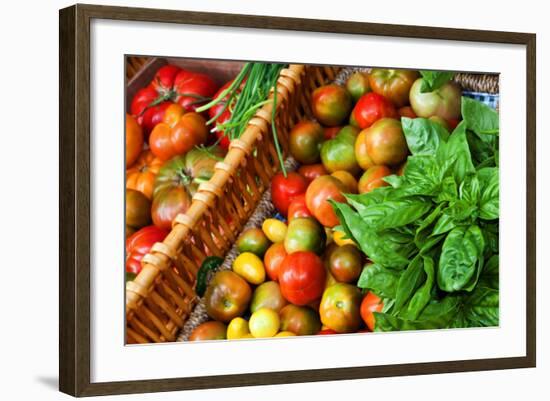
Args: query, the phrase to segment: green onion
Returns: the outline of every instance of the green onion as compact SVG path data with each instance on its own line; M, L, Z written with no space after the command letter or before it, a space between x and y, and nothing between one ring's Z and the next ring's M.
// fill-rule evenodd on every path
M253 117L257 110L269 102L273 101L272 121L271 125L274 138L274 142L283 173L286 177L286 170L284 166L284 161L274 121L276 113L277 95L276 86L280 71L287 65L267 63L246 63L229 87L208 103L198 108L196 112L202 112L221 102L225 102L224 106L218 114L207 122L210 124L217 120L222 113L228 108L231 113L230 119L222 124L217 124L215 130L223 131L225 136L232 140L240 137L247 127L249 120ZM266 100L271 90L273 90L273 100ZM246 82L242 84L245 78Z

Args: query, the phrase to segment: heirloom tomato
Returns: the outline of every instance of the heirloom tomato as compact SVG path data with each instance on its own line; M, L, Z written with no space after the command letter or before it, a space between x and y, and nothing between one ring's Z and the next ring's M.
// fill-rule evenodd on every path
M334 126L341 125L348 117L352 107L352 100L351 96L346 89L341 86L334 84L329 84L315 89L312 94L312 110L315 117L319 122L325 126Z
M199 149L194 149L184 155L177 156L165 163L156 176L153 194L152 215L153 223L160 228L170 229L172 221L180 213L185 213L191 204L192 197L196 192L200 183L208 181L214 173L214 167L222 152L220 148L213 148L209 154Z
M318 123L313 121L303 120L294 125L289 135L289 146L291 155L299 162L302 164L312 164L318 162L320 157L320 151L321 145L324 140L324 130Z
M300 251L287 255L283 261L279 269L279 282L282 294L291 303L302 306L310 303L318 299L322 294L325 285L326 273L322 260L315 253L307 251Z
M390 185L382 179L392 174L391 170L387 166L381 165L375 165L366 170L361 177L359 181L358 186L359 193L366 193L372 191L373 189Z
M321 151L321 159L324 166L330 174L331 173L340 170L348 171L353 174L357 174L360 170L355 157L354 145L358 134L360 130L352 125L348 125L343 127L333 139L328 140L322 144Z
M313 215L323 226L332 228L340 223L329 201L329 200L333 200L337 202L347 202L343 194L348 191L343 183L338 179L329 175L316 178L308 187L306 193L306 204L308 209Z
M142 192L147 198L152 199L154 183L157 174L163 163L160 159L155 156L150 150L147 150L142 152L137 160L126 172L126 188L133 189Z
M338 283L329 287L324 291L319 309L321 321L323 325L339 333L348 333L357 331L361 324L360 306L361 300L361 293L358 287L354 285L342 283Z
M369 74L369 84L372 91L383 96L391 102L396 107L402 107L408 104L409 100L409 92L415 80L419 77L419 72L411 70L385 69L373 68Z
M151 223L151 202L142 192L126 188L125 210L125 218L126 226L136 229L139 229Z
M421 92L422 82L422 78L418 78L415 82L412 87L409 95L412 108L417 116L427 118L434 116L440 117L448 121L460 119L461 113L461 89L456 83L449 81L435 91L423 93Z
M326 241L326 236L324 228L313 218L307 217L301 217L299 218L295 218L289 223L284 243L285 249L288 254L299 251L310 251L320 255L324 249Z
M361 273L363 265L363 258L360 251L353 245L344 245L336 248L331 252L328 263L330 272L335 279L339 282L348 283L353 283L357 281Z
M227 338L227 327L224 323L217 321L208 321L201 324L194 329L189 337L189 341L195 341L218 340L223 340Z
M319 316L317 312L311 308L306 306L299 306L291 304L288 304L280 310L279 314L280 316L280 329L284 331L289 331L299 336L304 335L313 335L318 333L321 328L321 324Z
M271 244L265 233L261 229L257 228L249 228L241 233L238 239L236 244L238 249L240 253L246 252L250 252L260 257L262 257Z
M349 77L346 81L346 88L352 97L355 102L362 96L367 93L371 91L369 83L369 77L367 72L358 71L349 76Z
M400 121L392 118L384 118L375 122L371 127L367 129L364 137L367 154L375 165L387 165L394 166L403 162L407 157L409 151Z
M168 231L159 228L155 226L149 226L142 228L126 239L126 272L135 274L137 275L141 270L141 260L150 250L155 243L163 241L168 234Z
M274 281L269 281L259 285L254 291L250 306L250 310L252 313L264 307L272 309L278 313L288 303L282 295L279 284Z
M150 135L149 140L149 145L152 152L162 160L167 160L175 156L186 153L198 145L205 143L208 135L208 129L206 125L206 121L200 114L192 112L185 113L183 107L177 104L173 104L168 107L166 111L162 122L156 125Z
M204 297L206 310L207 314L214 319L226 323L230 322L234 318L240 316L245 312L251 299L252 293L250 286L245 280L233 271L225 270L216 273L213 277L208 286Z

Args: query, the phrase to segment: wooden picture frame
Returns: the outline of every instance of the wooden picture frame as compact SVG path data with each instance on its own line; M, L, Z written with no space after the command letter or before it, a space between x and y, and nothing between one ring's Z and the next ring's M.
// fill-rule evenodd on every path
M59 387L62 392L75 396L86 396L274 384L383 377L395 376L534 367L536 363L536 267L535 263L536 231L536 126L536 38L535 34L335 21L148 9L84 5L76 5L62 10L59 15L60 39L60 88L60 184L59 188L60 266ZM90 322L90 173L90 21L95 18L115 20L190 24L195 25L338 33L409 38L517 44L526 46L526 108L527 155L526 278L526 356L518 357L405 364L292 371L167 379L93 383L90 379L91 345Z

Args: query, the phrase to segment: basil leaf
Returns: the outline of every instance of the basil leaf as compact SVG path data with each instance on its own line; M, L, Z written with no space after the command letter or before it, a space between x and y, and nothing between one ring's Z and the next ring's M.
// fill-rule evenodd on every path
M394 188L399 188L404 182L404 178L401 176L395 175L392 175L384 177L382 179L389 184Z
M334 209L340 221L342 227L347 236L352 239L367 256L375 263L390 268L401 268L405 266L409 263L408 259L409 247L403 247L396 233L384 233L378 232L368 229L360 216L348 205L331 201Z
M478 286L483 287L491 288L497 290L499 289L499 255L493 255L485 264L478 282Z
M455 180L453 176L446 176L442 181L441 185L441 189L435 201L439 203L447 201L455 201L458 197L458 188Z
M434 221L439 218L443 205L438 205L420 224L416 230L414 240L419 249L421 248L430 235L433 230L430 228Z
M474 225L467 228L463 227L458 227L452 230L447 236L443 244L439 264L437 279L439 288L448 292L453 292L461 290L467 285L476 272L478 259L482 256L484 247L484 239L481 231L478 226Z
M467 97L462 97L461 110L463 119L468 129L473 131L478 135L493 135L499 131L499 116L497 111L481 102Z
M478 168L483 167L493 167L498 165L497 157L495 151L495 145L494 141L489 141L485 142L481 139L475 133L471 131L467 131L467 139L468 143L474 163Z
M426 275L426 280L425 282L412 297L408 305L405 315L407 319L416 320L424 308L429 302L431 298L431 293L434 282L434 262L432 258L428 256L423 256L423 261L424 271Z
M393 201L387 201L369 206L359 210L359 214L365 224L372 230L378 231L403 226L409 224L418 220L431 209L431 202L421 198L410 198L408 199Z
M491 220L499 218L499 172L498 168L492 167L493 168L488 167L478 170L477 175L481 188L481 195L479 205L480 212L479 217L486 220Z
M477 217L477 211L478 209L476 205L473 205L469 202L465 200L457 200L450 203L448 208L444 210L444 213L448 215L453 219L458 222L469 221Z
M435 157L426 155L418 155L416 156L409 156L404 172L404 183L398 188L393 188L394 196L400 198L416 195L433 196L437 195L442 181L446 173L452 166L454 162L454 156L440 164Z
M406 269L401 275L397 287L395 306L396 313L400 310L410 298L420 285L425 276L421 257L418 254L410 263Z
M403 130L407 143L409 149L413 155L435 155L437 150L442 142L445 142L449 136L449 132L440 124L434 122L428 119L422 118L418 118L412 119L404 117L401 120Z
M485 287L478 286L472 294L465 298L457 320L453 323L452 327L483 327L498 326L499 322L499 294L498 290Z
M453 78L454 74L453 72L437 71L432 71L424 70L420 72L422 78L422 82L420 90L421 93L431 92L438 89Z
M374 312L375 320L375 331L413 330L432 329L440 329L449 327L449 326L459 311L460 305L460 301L458 297L454 296L448 296L439 301L432 300L424 309L420 315L416 320L410 320L390 315L391 314Z
M465 201L470 205L477 207L479 203L481 191L479 179L474 175L467 175L464 180L459 187L459 198Z
M365 265L358 281L357 286L360 288L371 290L377 295L381 297L386 297L394 299L396 296L396 290L399 277L399 273L393 270L384 268L383 266L375 264Z
M473 165L470 150L466 136L466 126L463 120L458 125L450 136L447 142L439 147L437 153L437 158L440 164L442 164L451 159L455 159L453 175L457 182L457 183L461 183L468 173L475 173L475 169Z
M456 227L456 223L454 218L451 216L445 213L443 213L436 223L433 230L431 234L431 236L436 236L450 231Z

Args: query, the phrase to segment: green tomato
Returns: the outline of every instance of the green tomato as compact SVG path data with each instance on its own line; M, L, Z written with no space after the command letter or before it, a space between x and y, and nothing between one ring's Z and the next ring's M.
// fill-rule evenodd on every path
M250 228L241 234L237 241L237 247L240 253L249 252L253 253L259 257L263 257L263 256L271 244L271 243L265 234L261 229L257 228Z
M323 143L321 150L321 159L324 166L330 174L336 171L347 171L354 175L360 172L360 168L356 159L355 150L355 144L356 138L360 131L360 129L351 125L347 125L342 128L334 138Z
M310 251L319 255L323 252L326 241L326 234L324 228L315 219L307 217L302 218L294 218L289 224L284 242L284 246L287 253L288 254L299 251Z

